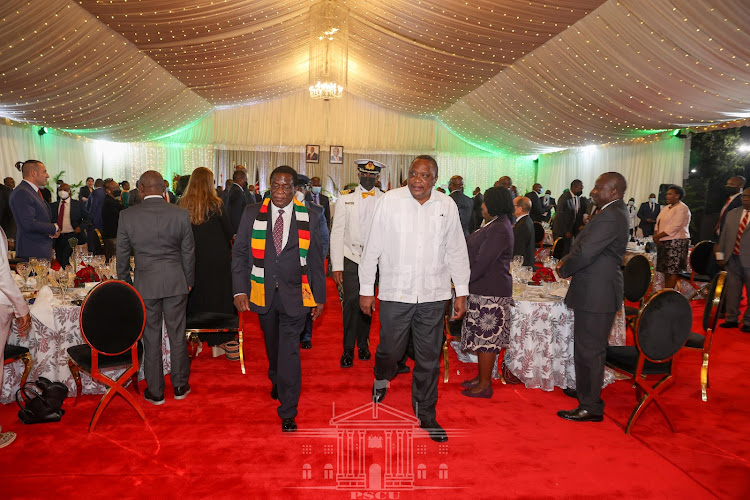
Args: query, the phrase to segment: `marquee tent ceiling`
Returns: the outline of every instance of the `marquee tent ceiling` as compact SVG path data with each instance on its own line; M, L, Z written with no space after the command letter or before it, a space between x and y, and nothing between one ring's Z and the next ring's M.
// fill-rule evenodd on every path
M750 22L746 0L552 0L546 2L510 0L473 1L349 0L349 76L346 92L395 112L434 116L466 141L490 152L528 153L635 138L655 130L714 123L750 117L750 37L744 29ZM97 138L132 141L157 139L194 123L218 107L249 105L296 93L308 86L308 10L316 0L80 0L7 0L0 5L0 115L14 120L42 124Z

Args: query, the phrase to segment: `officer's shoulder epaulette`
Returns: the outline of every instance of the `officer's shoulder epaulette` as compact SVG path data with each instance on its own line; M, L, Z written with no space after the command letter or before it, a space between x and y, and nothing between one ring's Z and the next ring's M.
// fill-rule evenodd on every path
M341 190L340 193L342 195L346 195L351 193L355 190L349 189L344 189L346 190Z

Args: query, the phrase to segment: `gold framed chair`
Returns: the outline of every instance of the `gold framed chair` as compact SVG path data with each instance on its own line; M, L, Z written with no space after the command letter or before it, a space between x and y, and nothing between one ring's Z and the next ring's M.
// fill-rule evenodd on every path
M724 302L726 294L725 284L727 271L720 271L712 280L709 285L704 310L702 325L704 332L703 334L690 332L684 348L688 349L701 351L702 355L702 362L700 375L701 389L701 398L703 402L707 402L707 388L710 386L709 381L709 356L712 348L713 336L721 312L724 306Z
M18 361L22 361L24 365L24 371L21 378L20 387L22 387L26 383L32 367L33 365L33 361L28 348L10 344L6 344L4 350L4 360L3 365L7 365Z
M238 338L241 371L243 375L246 373L244 358L244 344L243 340L244 324L244 313L240 311L238 315L222 313L200 313L189 315L186 320L186 332L190 354L192 358L197 350L197 346L201 341L201 335L207 335L219 333L236 333Z

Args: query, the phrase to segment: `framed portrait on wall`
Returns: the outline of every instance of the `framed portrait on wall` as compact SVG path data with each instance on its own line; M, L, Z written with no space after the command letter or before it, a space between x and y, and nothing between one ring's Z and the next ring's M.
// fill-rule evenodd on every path
M306 163L319 163L319 159L320 147L319 145L306 145Z
M329 161L330 164L343 164L343 153L344 149L343 146L330 146L330 150Z

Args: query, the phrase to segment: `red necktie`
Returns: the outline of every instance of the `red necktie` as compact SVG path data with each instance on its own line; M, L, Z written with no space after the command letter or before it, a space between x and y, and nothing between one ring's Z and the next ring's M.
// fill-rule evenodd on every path
M735 255L739 255L740 251L741 238L748 223L748 220L750 215L750 211L745 211L739 227L737 237L734 248L733 252Z
M165 191L163 196L165 201L169 202L168 196L166 191Z
M65 200L61 201L58 216L57 222L58 228L61 232L63 225L64 214L65 208Z
M45 202L44 197L41 192L41 190L37 190L37 192L40 197Z
M282 249L283 237L283 218L282 216L284 212L283 210L279 210L278 216L274 224L273 230L272 232L277 256L281 253Z

